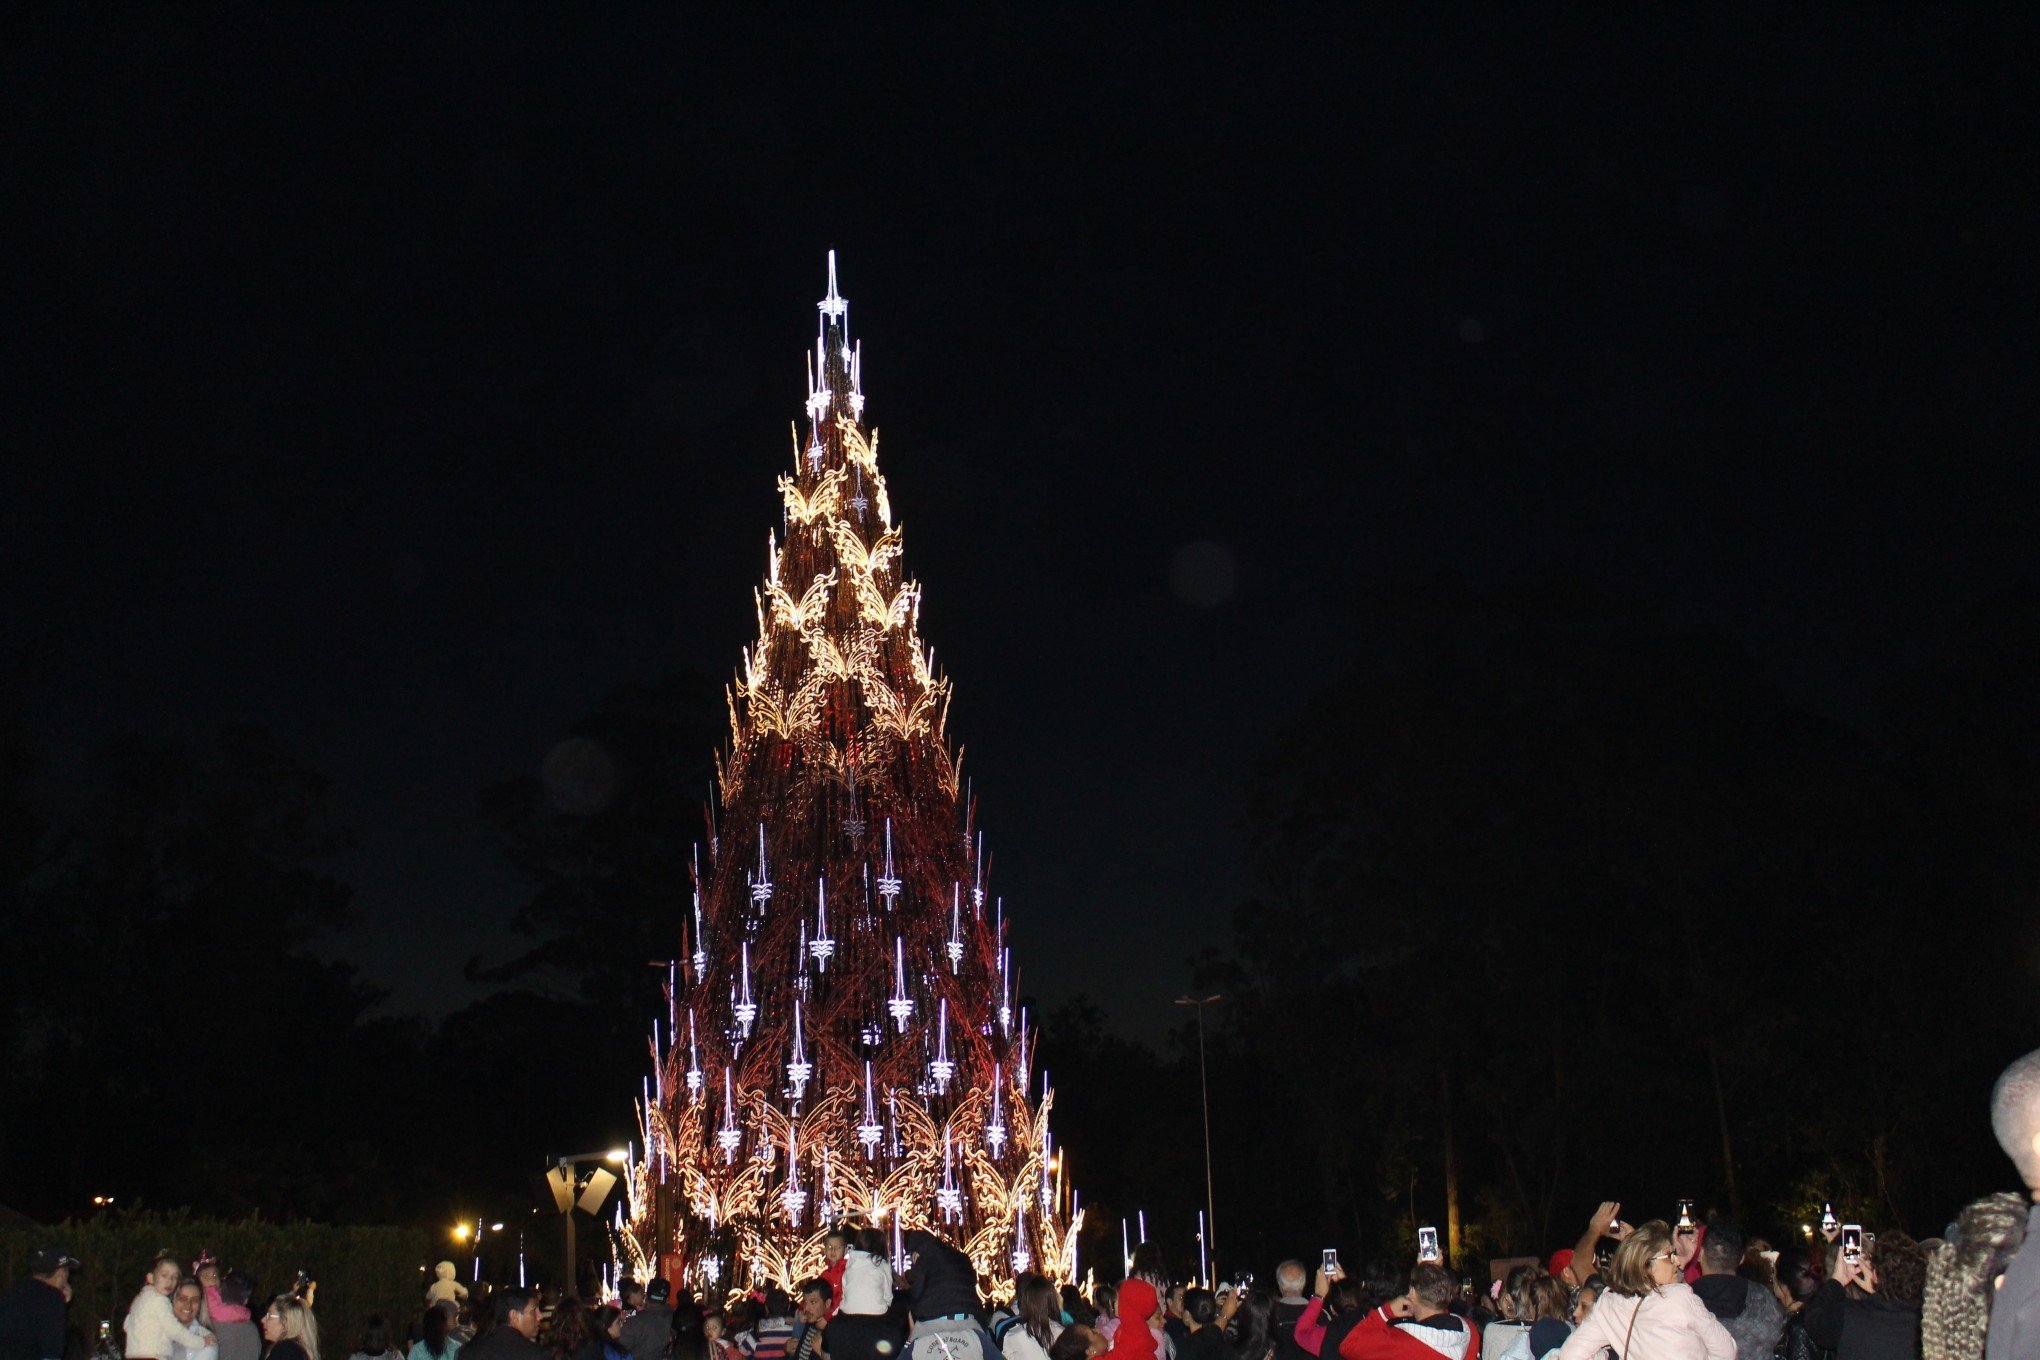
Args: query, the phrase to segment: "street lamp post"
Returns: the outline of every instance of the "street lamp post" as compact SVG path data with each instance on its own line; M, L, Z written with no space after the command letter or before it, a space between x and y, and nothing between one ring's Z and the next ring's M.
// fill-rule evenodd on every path
M573 1218L577 1188L575 1167L583 1163L606 1161L615 1164L624 1164L630 1156L626 1148L607 1150L557 1157L557 1172L563 1179L565 1187L562 1212L565 1228L565 1287L568 1294L578 1296L578 1284L576 1266L576 1227Z
M1215 1203L1209 1110L1209 1095L1203 1011L1205 1006L1223 999L1219 993L1202 996L1187 996L1176 999L1175 1005L1194 1007L1196 1015L1199 1050L1200 1082L1204 1140L1204 1152L1207 1187L1207 1205L1204 1223L1204 1242L1207 1279L1202 1283L1209 1289L1216 1274L1210 1262L1217 1260L1215 1225Z

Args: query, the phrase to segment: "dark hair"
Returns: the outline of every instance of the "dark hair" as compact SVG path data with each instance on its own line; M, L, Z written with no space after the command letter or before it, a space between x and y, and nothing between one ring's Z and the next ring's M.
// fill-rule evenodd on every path
M1066 1328L1056 1337L1048 1349L1049 1360L1088 1360L1089 1350L1088 1339L1084 1333L1088 1328L1083 1324L1077 1324Z
M1808 1301L1820 1289L1821 1277L1815 1268L1812 1254L1804 1248L1791 1247L1781 1250L1775 1268L1776 1278L1792 1299L1802 1303Z
M1166 1294L1171 1283L1159 1245L1151 1241L1143 1241L1136 1246L1132 1254L1130 1277L1144 1280L1156 1286L1159 1293Z
M847 1247L853 1244L855 1237L853 1230L846 1225L839 1224L832 1226L823 1236L824 1243L832 1239L840 1241Z
M553 1354L563 1360L569 1360L585 1346L590 1338L589 1313L576 1297L567 1294L558 1301L553 1312L547 1341Z
M785 1292L775 1283L770 1283L765 1287L760 1305L759 1318L779 1318L788 1316L791 1311L791 1303Z
M1014 1307L1018 1325L1039 1345L1045 1348L1052 1342L1059 1317L1060 1299L1054 1283L1039 1274L1024 1274L1016 1284Z
M385 1316L375 1312L367 1317L358 1338L357 1351L368 1356L381 1356L391 1349L390 1330Z
M505 1322L511 1314L527 1312L536 1298L536 1290L523 1286L511 1286L496 1291L494 1295L494 1318L499 1323Z
M1406 1268L1394 1262L1385 1260L1372 1260L1364 1267L1359 1284L1359 1306L1369 1310L1383 1305L1407 1292L1409 1288L1409 1275Z
M252 1279L242 1271L237 1269L223 1274L219 1287L222 1301L230 1305L245 1306L254 1295L255 1289Z
M827 1280L817 1277L805 1281L799 1288L804 1301L808 1295L818 1295L825 1303L833 1301L834 1290Z
M855 1249L880 1258L887 1257L888 1245L884 1232L876 1227L865 1227L857 1230L851 1240Z
M1411 1272L1411 1290L1418 1301L1433 1309L1443 1309L1458 1295L1460 1286L1459 1278L1439 1265L1427 1262L1416 1265Z
M1073 1324L1086 1327L1094 1326L1098 1318L1098 1311L1074 1284L1064 1284L1059 1288L1063 1310L1071 1319Z
M1194 1287L1186 1290L1183 1300L1183 1312L1186 1319L1200 1328L1212 1325L1217 1319L1217 1308L1215 1295L1209 1290Z
M1267 1291L1257 1288L1244 1293L1234 1316L1232 1354L1239 1360L1265 1360L1272 1343L1271 1328L1273 1301ZM1144 1320L1137 1320L1133 1325L1143 1325ZM1127 1320L1122 1319L1121 1326L1128 1325Z
M1747 1246L1747 1235L1739 1225L1729 1218L1716 1218L1708 1221L1701 1249L1702 1256L1706 1265L1719 1271L1733 1271L1739 1267Z
M437 1360L442 1360L451 1353L447 1343L451 1320L447 1310L435 1304L426 1309L420 1326L420 1338L427 1352Z
M1919 1303L1924 1293L1927 1269L1927 1254L1914 1239L1901 1232L1894 1231L1880 1235L1870 1255L1876 1271L1877 1292L1881 1297L1900 1304Z

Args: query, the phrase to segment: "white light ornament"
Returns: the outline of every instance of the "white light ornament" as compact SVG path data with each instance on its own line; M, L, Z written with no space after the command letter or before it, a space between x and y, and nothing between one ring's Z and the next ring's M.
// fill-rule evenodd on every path
M864 1148L866 1159L874 1158L885 1129L878 1121L873 1082L873 1067L871 1061L867 1060L864 1064L862 1122L856 1127L856 1137Z
M724 1154L726 1165L733 1164L736 1151L741 1141L741 1133L736 1122L732 1072L725 1068L725 1099L722 1123L717 1134L717 1141Z
M950 1059L947 1044L947 997L939 1001L936 1053L929 1066L930 1077L937 1092L946 1095L955 1071L955 1065Z
M685 1085L691 1100L698 1098L703 1086L703 1075L699 1066L695 1018L694 1010L691 1006L688 1011L689 1031L689 1065L685 1074Z
M953 974L957 972L965 951L961 936L960 915L960 884L953 884L952 921L950 935L945 947L945 951L950 959Z
M885 851L880 874L877 880L878 894L884 899L888 910L892 908L902 889L902 879L898 876L893 856L892 839L892 823L889 817L885 825Z
M740 947L741 970L740 986L733 1001L732 1012L739 1024L742 1039L749 1038L759 1010L752 993L747 940Z
M962 1194L956 1180L953 1152L949 1129L945 1124L943 1139L943 1169L942 1178L935 1195L936 1204L944 1223L953 1225L962 1220Z
M976 913L981 917L982 911L986 896L984 888L984 868L983 833L979 832L977 840L975 878L972 895Z
M694 891L694 939L695 947L691 960L697 982L705 976L708 966L708 954L706 950L699 889Z
M812 1066L807 1060L804 1043L801 1002L796 998L793 1007L793 1024L792 1057L786 1068L793 1099L798 1101L804 1098L805 1088L812 1075Z
M826 972L827 963L835 951L835 942L830 938L826 906L826 880L820 880L818 884L817 919L816 934L808 944L808 951L822 972Z
M852 350L846 351L851 387L849 403L853 416L861 417L865 406L865 398L861 390L861 339Z
M789 1168L787 1180L782 1190L781 1201L789 1217L797 1224L801 1222L809 1196L800 1179L793 1133L789 1129L788 1138Z
M1010 1037L1013 1014L1013 1009L1010 1003L1011 991L1010 964L1010 949L1002 949L1000 953L1001 996L997 1013L998 1023L1003 1033Z
M847 316L847 300L839 295L835 251L831 249L828 253L828 294L818 305L818 309L822 316L839 323L844 322Z
M896 935L895 986L893 996L888 1002L888 1009L901 1032L905 1032L914 1010L914 1002L907 992L906 976L904 964L904 938Z
M772 895L774 885L770 882L767 863L765 829L761 821L759 829L759 858L756 872L751 884L750 893L753 903L761 912Z
M994 1158L1002 1157L1009 1133L1004 1114L1002 1091L1002 1065L995 1063L994 1078L992 1085L992 1102L985 1129L986 1140Z
M722 1277L723 1262L719 1256L713 1253L709 1253L701 1258L700 1267L702 1279L706 1285L712 1288L718 1284Z
M1014 1205L1014 1247L1010 1258L1016 1272L1027 1272L1030 1268L1033 1261L1027 1245L1025 1230L1025 1203L1021 1202Z

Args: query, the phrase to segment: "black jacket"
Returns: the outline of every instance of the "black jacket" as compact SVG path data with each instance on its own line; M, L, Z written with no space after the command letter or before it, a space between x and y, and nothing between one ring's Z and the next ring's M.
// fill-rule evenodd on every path
M674 1311L667 1303L647 1302L645 1306L625 1319L619 1331L619 1344L630 1353L632 1360L658 1360L670 1350L672 1344Z
M981 1303L977 1292L975 1270L968 1258L958 1249L926 1230L913 1230L905 1235L904 1246L916 1259L910 1275L908 1291L912 1316L917 1321L956 1316L977 1318L982 1322Z
M1824 1283L1804 1309L1805 1330L1814 1344L1832 1349L1836 1360L1919 1360L1921 1353L1921 1315L1918 1303L1898 1303L1876 1295L1851 1299L1842 1286L1831 1280Z
M0 1360L59 1360L65 1349L66 1304L60 1290L32 1276L0 1297Z
M551 1353L547 1348L527 1339L510 1326L500 1323L486 1335L460 1348L459 1355L472 1360L551 1360Z

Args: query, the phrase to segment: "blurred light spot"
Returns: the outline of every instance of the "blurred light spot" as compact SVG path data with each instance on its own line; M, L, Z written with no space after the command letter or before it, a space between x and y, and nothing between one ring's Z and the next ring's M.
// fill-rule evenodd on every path
M548 798L559 812L573 816L592 816L608 806L615 793L616 772L613 760L600 744L585 738L567 738L554 747L543 762L541 774Z
M1237 593L1238 569L1234 553L1225 545L1210 541L1195 541L1187 544L1177 550L1170 564L1168 573L1171 589L1184 604L1197 608L1210 608L1227 602Z

